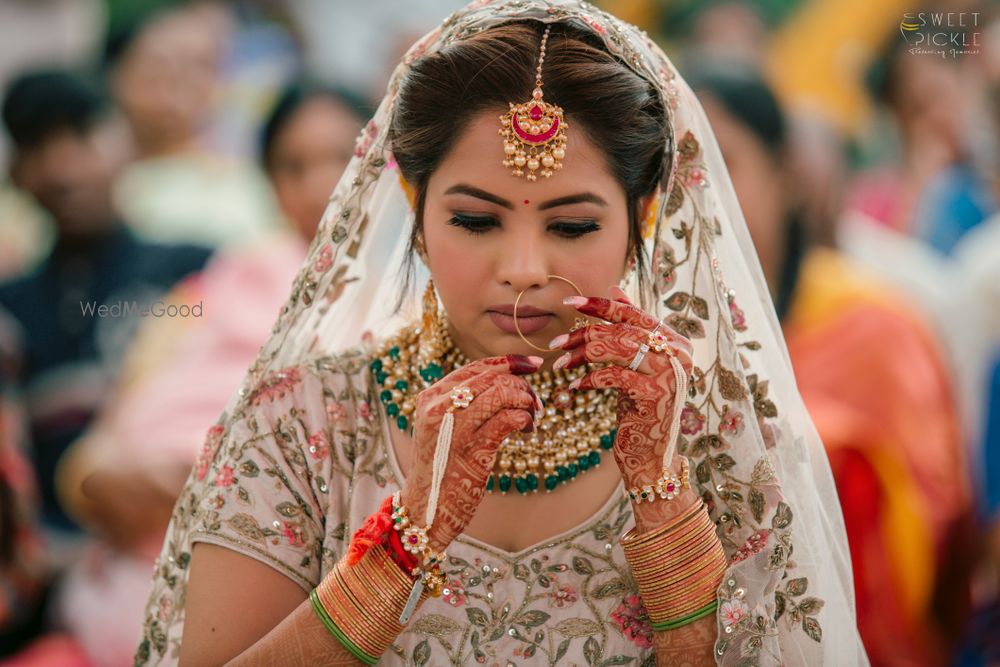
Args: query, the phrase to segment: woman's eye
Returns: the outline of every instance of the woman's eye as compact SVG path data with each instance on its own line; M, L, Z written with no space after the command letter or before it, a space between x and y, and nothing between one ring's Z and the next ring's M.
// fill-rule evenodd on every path
M449 224L462 228L473 234L482 234L494 227L498 226L498 222L493 216L471 216L457 213L449 220Z
M549 226L549 230L563 237L572 239L581 237L587 234L600 230L601 226L595 220L583 220L585 221L563 222L555 222Z

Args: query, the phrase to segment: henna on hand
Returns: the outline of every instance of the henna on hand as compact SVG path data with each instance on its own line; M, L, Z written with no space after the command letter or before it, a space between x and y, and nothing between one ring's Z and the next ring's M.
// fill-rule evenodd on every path
M446 471L441 483L437 509L428 536L435 550L442 550L463 531L473 517L484 495L486 482L493 469L499 446L504 437L516 430L532 431L540 403L527 381L518 376L536 371L542 361L538 357L510 356L482 359L455 371L418 395L414 423L414 461L402 493L402 501L417 524L422 524L431 486L434 456L442 418L452 405L451 390L460 386L469 387L474 397L467 407L455 411L451 447Z
M607 321L607 324L592 324L571 333L556 346L568 352L557 361L560 367L571 368L587 363L604 364L571 384L570 388L582 390L613 388L619 391L617 410L618 428L613 453L627 487L640 487L654 482L662 473L674 411L674 401L684 399L677 396L676 378L670 356L677 356L686 373L690 372L692 347L687 340L629 302L621 295L615 299L590 297L568 299L583 313ZM661 525L697 499L692 489L685 489L674 503L642 503L634 507L638 530ZM635 371L627 368L657 325L667 335L670 352L660 353L650 350ZM669 467L679 471L679 460L675 457Z

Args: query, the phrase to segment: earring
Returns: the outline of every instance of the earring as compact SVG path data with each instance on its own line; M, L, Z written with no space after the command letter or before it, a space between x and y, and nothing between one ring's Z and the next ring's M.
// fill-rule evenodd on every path
M637 263L636 253L630 253L626 263L626 272L623 280L620 285L622 290L627 291L631 284L632 278L636 271Z
M418 341L418 354L420 373L421 377L428 383L432 383L443 376L443 369L440 362L445 352L445 330L444 317L439 304L437 294L432 279L428 280L422 299L422 325Z

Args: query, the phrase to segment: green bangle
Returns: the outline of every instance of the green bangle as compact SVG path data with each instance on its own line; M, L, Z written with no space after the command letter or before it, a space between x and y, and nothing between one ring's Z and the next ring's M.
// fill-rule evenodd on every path
M664 631L676 629L684 626L702 618L708 615L716 610L718 605L717 600L714 600L704 607L692 613L680 618L668 621L664 621L659 623L652 623L651 626L654 631Z
M321 621L326 629L354 656L363 662L368 665L376 665L379 659L369 655L353 643L333 621L319 599L315 589L310 592L310 600L314 611Z

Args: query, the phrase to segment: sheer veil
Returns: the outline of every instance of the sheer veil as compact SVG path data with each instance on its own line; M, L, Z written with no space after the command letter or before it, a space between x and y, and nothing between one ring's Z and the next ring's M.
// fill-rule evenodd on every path
M646 243L651 260L644 281L630 280L633 295L695 343L695 368L682 422L679 450L686 454L732 564L719 590L717 661L722 665L866 665L867 661L856 628L851 567L842 515L823 446L798 394L779 324L720 152L702 108L663 52L643 33L584 2L573 0L476 0L412 46L392 76L385 97L358 140L355 155L332 196L305 262L269 338L222 418L230 423L252 409L245 398L263 383L273 382L289 366L390 334L416 316L419 300L410 294L401 312L395 312L412 216L386 136L400 82L415 60L475 33L509 21L567 22L599 36L609 51L653 84L662 96L671 121L662 198Z

